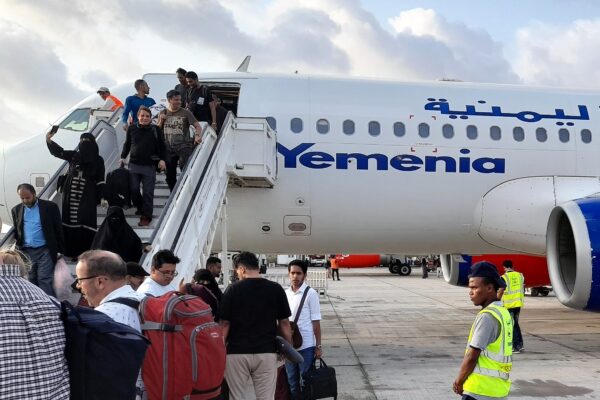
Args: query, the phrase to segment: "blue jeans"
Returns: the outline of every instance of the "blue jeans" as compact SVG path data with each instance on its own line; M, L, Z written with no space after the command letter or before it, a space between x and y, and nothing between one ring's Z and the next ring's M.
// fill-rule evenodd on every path
M300 392L301 377L305 372L309 370L312 365L314 360L316 347L315 346L299 350L299 353L303 356L304 360L302 364L296 364L286 361L285 365L288 378L288 382L290 389L291 394L293 399L299 398Z
M31 268L28 274L28 280L33 284L37 286L50 296L56 296L53 288L54 270L55 265L51 257L47 246L36 248L22 248L22 251L27 255L31 262Z

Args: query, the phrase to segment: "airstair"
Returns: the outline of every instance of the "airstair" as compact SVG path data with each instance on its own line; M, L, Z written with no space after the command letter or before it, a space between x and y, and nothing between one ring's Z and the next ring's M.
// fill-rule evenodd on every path
M146 227L137 227L139 217L134 215L135 207L125 210L126 219L150 251L144 253L139 263L149 272L153 254L162 249L170 249L182 260L178 267L177 283L183 278L186 282L190 281L196 269L204 267L206 259L210 256L217 227L221 226L223 254L227 254L227 226L226 195L228 187L235 186L265 190L272 188L276 182L276 135L264 118L241 118L229 113L219 135L208 124L202 123L202 144L196 147L187 164L180 173L174 190L170 193L163 173L157 175L152 223ZM90 132L95 136L100 150L100 154L104 159L107 173L116 168L125 137L120 120L122 109L111 113L94 116L95 122ZM62 199L56 187L58 178L69 170L66 161L54 174L37 197L56 202L60 207ZM0 242L0 247L14 244L14 232L12 228ZM97 207L97 221L99 226L106 216L106 208ZM71 262L73 276L75 263ZM229 276L225 269L224 276Z

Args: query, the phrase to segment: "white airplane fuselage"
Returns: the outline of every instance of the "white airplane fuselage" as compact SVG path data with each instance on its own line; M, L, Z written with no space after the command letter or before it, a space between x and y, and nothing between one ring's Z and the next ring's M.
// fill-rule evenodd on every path
M234 83L240 85L237 115L247 117L270 117L275 120L278 144L278 175L274 189L230 188L227 193L228 247L266 253L494 253L502 250L542 254L547 216L558 199L568 200L595 193L600 169L598 129L600 95L596 92L448 82L415 83L233 73L200 75L200 80L209 83ZM14 189L19 182L30 182L34 173L52 174L60 163L48 153L41 135L4 151L2 219L9 222L9 209L19 201ZM165 101L167 91L177 83L173 74L146 74L146 79L157 102ZM80 133L60 132L54 139L65 147L74 147ZM122 100L133 92L132 83L112 90ZM301 232L290 230L290 223L304 223L307 228ZM95 94L78 106L101 103ZM557 177L562 177L563 191L558 195Z

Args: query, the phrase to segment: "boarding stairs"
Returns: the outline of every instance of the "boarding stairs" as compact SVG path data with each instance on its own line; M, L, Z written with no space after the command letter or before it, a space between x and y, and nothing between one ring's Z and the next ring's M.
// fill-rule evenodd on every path
M182 260L177 269L179 274L175 281L190 282L195 270L205 266L205 262L212 252L212 244L219 225L221 229L222 252L227 255L227 225L226 198L227 188L234 186L267 190L274 187L276 180L276 135L264 118L241 118L229 113L219 135L205 123L201 123L202 144L196 147L187 164L179 174L177 183L173 191L169 192L164 173L157 174L152 223L146 227L137 226L139 219L133 207L125 210L126 219L150 251L144 253L139 263L149 272L153 254L162 249L170 249ZM125 137L120 119L122 109L111 113L94 115L94 125L90 131L96 138L107 173L118 167L122 147ZM56 187L58 178L68 170L68 163L64 162L38 194L39 198L54 201L61 207L62 198ZM14 244L14 230L12 229L0 240L0 247ZM99 206L97 210L98 227L105 220L107 209ZM230 276L225 261L223 276ZM68 260L75 278L74 262Z

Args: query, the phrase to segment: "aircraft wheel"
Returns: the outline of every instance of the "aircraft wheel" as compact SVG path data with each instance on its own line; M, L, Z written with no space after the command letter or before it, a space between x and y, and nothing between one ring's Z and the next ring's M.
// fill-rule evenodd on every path
M545 289L541 291L540 290L541 295L545 297L548 296L549 292L549 290Z
M531 296L533 297L537 297L539 294L539 290L536 288L532 288L531 291Z
M395 274L399 274L399 268L398 264L394 263L389 266L389 269L390 273Z
M411 267L405 264L404 264L399 267L399 275L403 276L410 275L411 271Z

